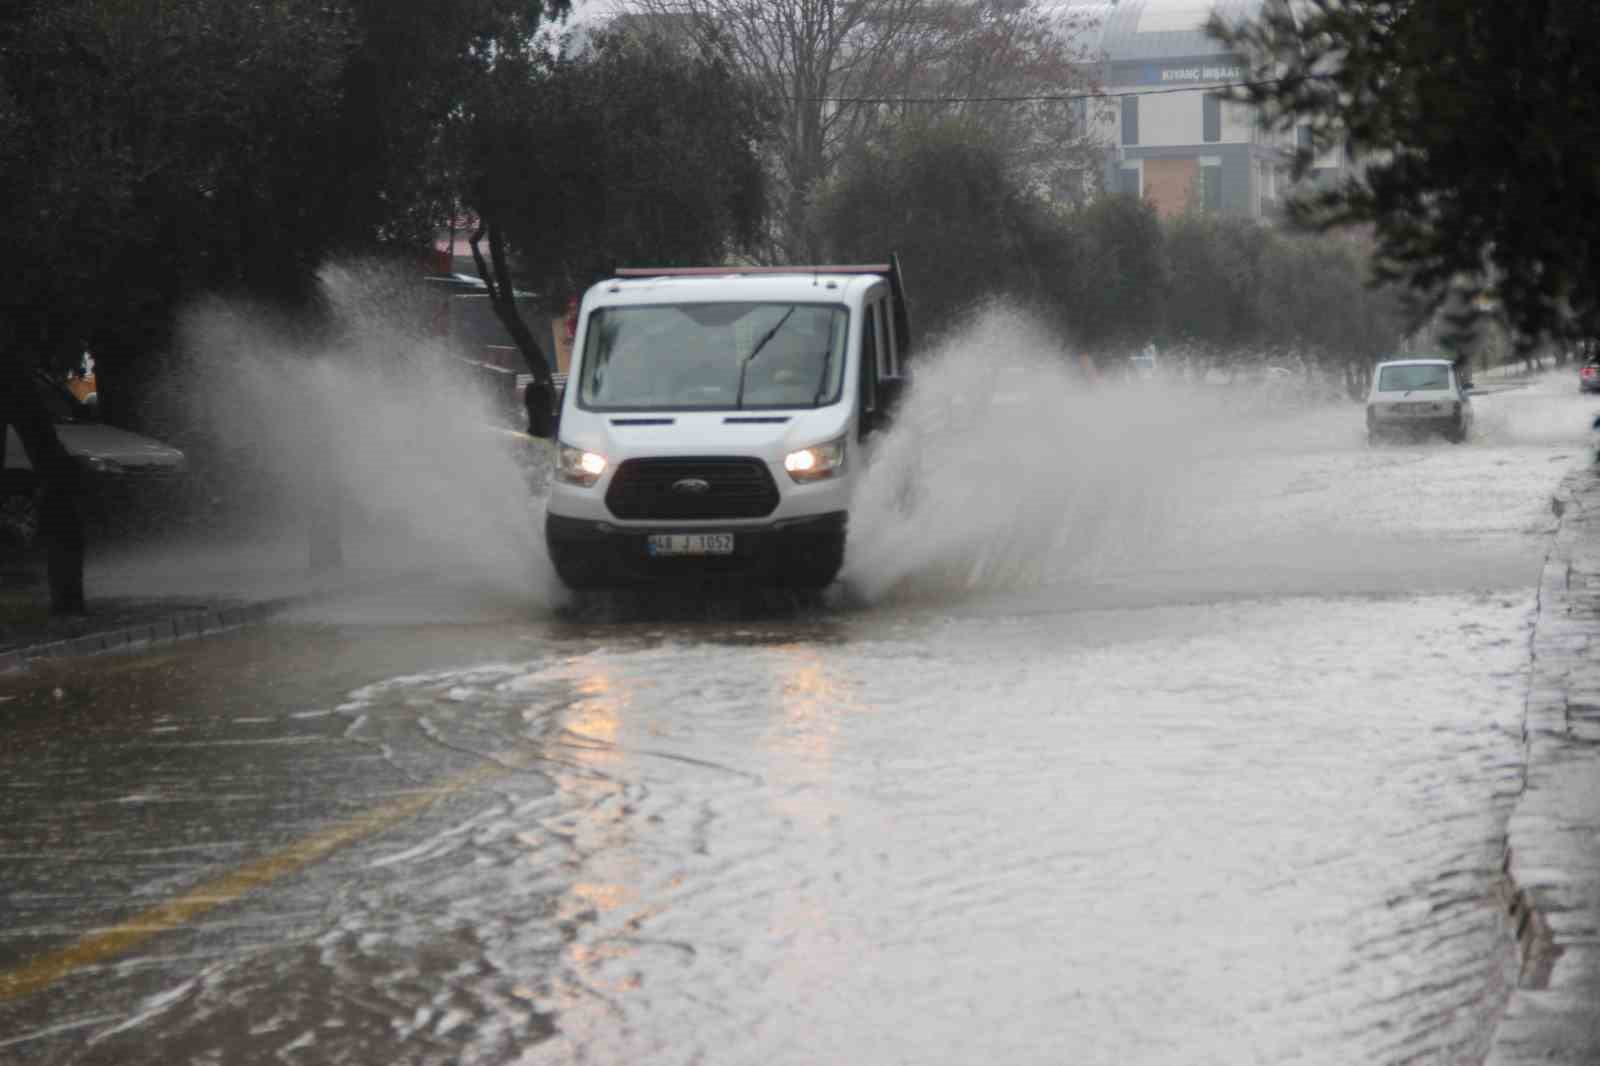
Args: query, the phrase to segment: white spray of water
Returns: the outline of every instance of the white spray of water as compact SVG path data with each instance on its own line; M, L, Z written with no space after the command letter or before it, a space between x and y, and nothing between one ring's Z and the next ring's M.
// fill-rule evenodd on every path
M1087 379L1067 360L1060 340L1025 314L997 305L919 356L916 382L894 427L874 443L854 510L842 588L855 601L953 599L1072 583L1140 572L1159 582L1161 567L1231 565L1242 570L1274 561L1310 572L1319 560L1349 555L1369 529L1395 524L1364 501L1384 499L1383 469L1410 454L1366 456L1359 405L1343 405L1306 419L1305 411L1255 403L1235 391ZM236 302L214 301L191 310L182 328L194 407L229 447L254 456L254 527L277 536L276 565L304 568L307 502L330 484L343 505L346 555L352 565L439 573L515 604L543 609L566 599L550 568L541 535L546 450L505 423L452 365L448 344L425 328L415 285L379 267L332 266L321 276L335 329L307 342L304 330ZM1532 403L1486 405L1479 418L1482 443L1525 437L1571 439L1581 400L1565 380ZM1334 524L1289 506L1320 481L1351 485ZM1262 464L1261 457L1295 452L1310 459Z
M1018 587L1131 562L1157 549L1179 530L1183 459L1224 426L1220 413L1199 399L1148 383L1091 381L1068 364L1061 343L1028 316L1002 306L989 309L919 359L915 382L896 425L876 449L858 500L844 580L851 594L862 599L937 597Z
M1587 433L1600 411L1600 405L1592 394L1583 394L1578 387L1576 369L1568 368L1510 380L1512 387L1531 401L1519 404L1494 406L1494 390L1507 384L1485 374L1477 384L1487 392L1474 404L1477 413L1475 436L1479 441L1507 445L1561 445L1586 440Z
M1060 594L1085 603L1090 585L1162 587L1171 595L1288 594L1335 587L1366 591L1428 586L1487 562L1451 556L1455 540L1470 528L1507 526L1511 537L1542 528L1544 481L1512 477L1494 496L1482 452L1493 449L1495 469L1543 468L1550 445L1583 445L1598 405L1578 394L1574 374L1499 382L1477 399L1478 426L1470 443L1456 447L1435 440L1404 448L1368 449L1361 404L1300 399L1258 386L1205 386L1164 367L1167 381L1090 380L1064 358L1063 344L1025 314L997 305L921 357L900 420L875 447L854 515L844 577L847 594L859 601L936 600L1060 587ZM1496 581L1521 557L1536 558L1524 544L1507 543ZM1425 462L1428 474L1409 490L1399 468ZM1581 447L1558 458L1588 454Z
M319 275L332 324L307 341L307 330L235 301L214 300L191 309L182 322L181 341L191 379L186 392L197 417L210 425L215 439L237 459L233 475L250 480L245 494L257 502L253 522L264 535L305 546L309 508L330 493L339 503L344 554L350 566L446 574L457 580L492 584L502 593L544 606L559 599L539 534L541 516L530 483L543 459L542 445L518 433L463 370L447 340L428 331L425 298L417 283L381 265L347 264L329 266Z

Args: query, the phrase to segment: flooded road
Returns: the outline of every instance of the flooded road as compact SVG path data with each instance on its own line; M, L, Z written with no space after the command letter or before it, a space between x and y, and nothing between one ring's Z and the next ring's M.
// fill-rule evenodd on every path
M1585 452L1584 406L1565 380L1479 398L1480 438L1466 445L1365 449L1356 407L1247 423L1138 470L1073 471L1066 492L1006 493L990 479L924 482L920 514L872 529L846 595L798 610L716 617L565 610L452 585L398 588L234 633L0 680L6 744L0 793L0 1061L52 1063L1103 1063L1107 1064L1468 1063L1480 1060L1514 963L1496 892L1506 812L1521 783L1521 725L1530 627L1554 484ZM1071 514L1040 532L1039 513Z

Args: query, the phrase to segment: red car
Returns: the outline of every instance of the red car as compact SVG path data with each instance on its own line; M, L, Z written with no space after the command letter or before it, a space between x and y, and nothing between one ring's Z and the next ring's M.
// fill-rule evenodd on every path
M1579 383L1581 392L1600 392L1600 360L1590 360L1579 371Z

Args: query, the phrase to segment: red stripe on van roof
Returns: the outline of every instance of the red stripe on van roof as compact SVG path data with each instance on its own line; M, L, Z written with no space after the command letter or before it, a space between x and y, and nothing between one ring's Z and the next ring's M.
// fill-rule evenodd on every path
M859 265L835 265L718 267L619 268L613 273L618 278L719 276L736 275L807 274L886 274L892 269L890 263Z

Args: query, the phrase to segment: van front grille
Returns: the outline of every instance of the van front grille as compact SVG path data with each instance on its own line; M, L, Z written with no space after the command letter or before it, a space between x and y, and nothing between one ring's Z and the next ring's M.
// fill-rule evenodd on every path
M779 502L779 492L764 461L745 457L697 457L685 458L627 460L620 465L607 491L606 502L613 515L622 520L700 520L761 518L773 513Z

